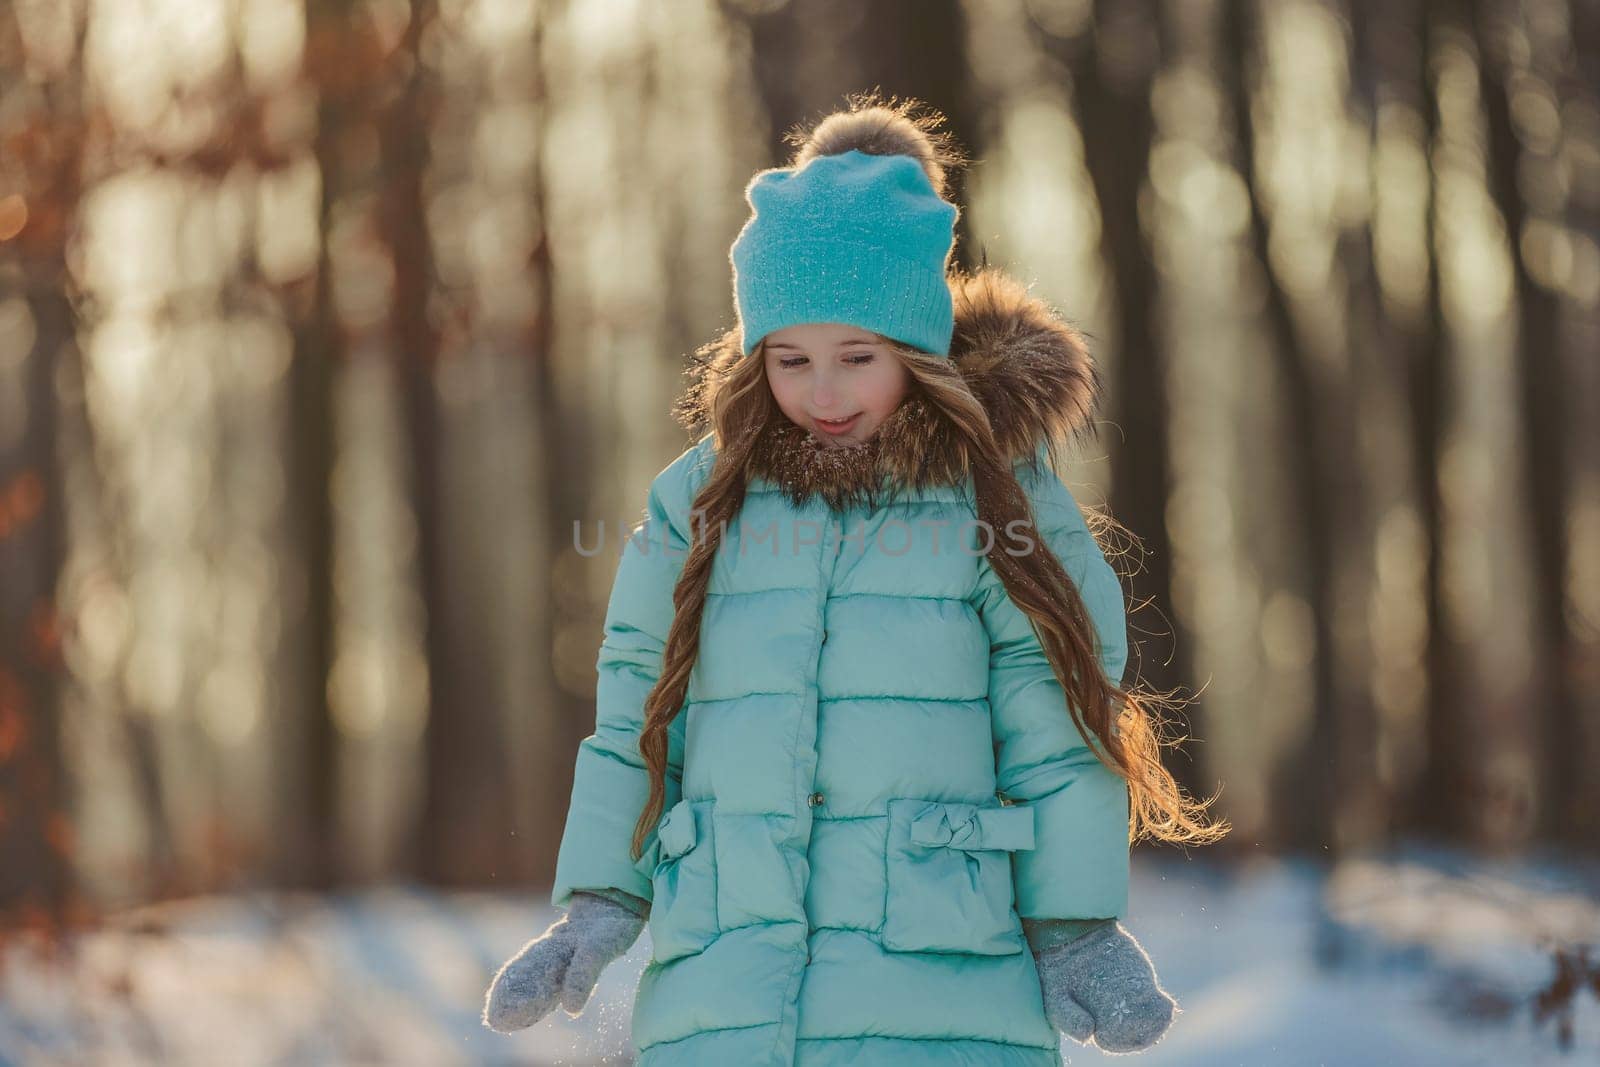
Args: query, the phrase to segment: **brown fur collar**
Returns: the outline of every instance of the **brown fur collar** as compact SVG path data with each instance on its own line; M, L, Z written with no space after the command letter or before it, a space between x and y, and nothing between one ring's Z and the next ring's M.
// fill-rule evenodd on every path
M1044 445L1053 464L1057 446L1093 437L1091 417L1101 395L1101 379L1082 335L1021 284L996 268L985 268L972 275L953 274L949 280L954 303L955 327L950 356L987 413L999 444L1012 463L1035 460ZM749 472L783 489L797 505L817 493L836 511L857 506L874 507L904 489L959 484L971 473L971 455L948 418L918 392L913 392L866 442L843 446L825 444L780 414L762 432L752 451Z

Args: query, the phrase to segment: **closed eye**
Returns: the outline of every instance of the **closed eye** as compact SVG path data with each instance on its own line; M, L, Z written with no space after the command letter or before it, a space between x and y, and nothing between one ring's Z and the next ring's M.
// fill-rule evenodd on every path
M845 357L845 362L853 366L863 366L871 363L875 358L875 353L869 352L853 353ZM803 356L796 357L780 357L777 362L779 367L783 369L794 369L806 363L809 357Z

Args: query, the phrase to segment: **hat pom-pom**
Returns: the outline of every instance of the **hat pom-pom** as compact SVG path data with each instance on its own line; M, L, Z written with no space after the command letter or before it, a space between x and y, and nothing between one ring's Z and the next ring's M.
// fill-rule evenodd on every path
M947 172L964 163L950 133L939 130L946 118L934 109L922 109L913 101L881 103L874 93L850 96L848 110L836 111L819 121L811 130L791 132L786 139L797 148L790 166L800 167L816 157L839 155L854 150L873 155L909 155L920 163L938 195L945 196Z

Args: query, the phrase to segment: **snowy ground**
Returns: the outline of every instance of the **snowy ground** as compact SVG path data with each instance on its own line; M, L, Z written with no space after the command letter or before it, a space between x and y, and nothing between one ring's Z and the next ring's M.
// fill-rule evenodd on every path
M1600 957L1600 871L1575 864L1497 865L1413 849L1405 855L1345 865L1325 880L1308 866L1269 861L1221 870L1198 859L1136 859L1129 928L1142 940L1182 1010L1166 1038L1138 1062L1193 1067L1309 1065L1572 1065L1600 1063L1600 988L1580 990L1572 1000L1571 1039L1563 1052L1554 1021L1535 1022L1533 1000L1554 974L1553 945L1589 944ZM193 900L134 912L75 944L66 961L54 966L14 941L0 959L0 1065L77 1064L628 1064L632 992L648 952L647 936L607 971L583 1016L573 1019L558 1010L531 1030L506 1038L480 1026L482 989L498 963L559 916L542 896L447 895L396 889L335 898L258 897ZM1063 1059L1074 1066L1112 1058L1066 1040Z

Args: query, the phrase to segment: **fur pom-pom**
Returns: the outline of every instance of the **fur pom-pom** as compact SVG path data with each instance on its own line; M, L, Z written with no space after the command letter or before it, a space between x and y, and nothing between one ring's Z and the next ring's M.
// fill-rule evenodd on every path
M937 110L923 108L914 101L883 101L874 93L848 96L848 109L830 113L809 130L794 131L785 138L797 148L790 165L798 167L819 156L838 155L855 149L871 155L907 155L919 160L938 195L945 196L947 173L965 162L949 133L939 129L946 120Z

